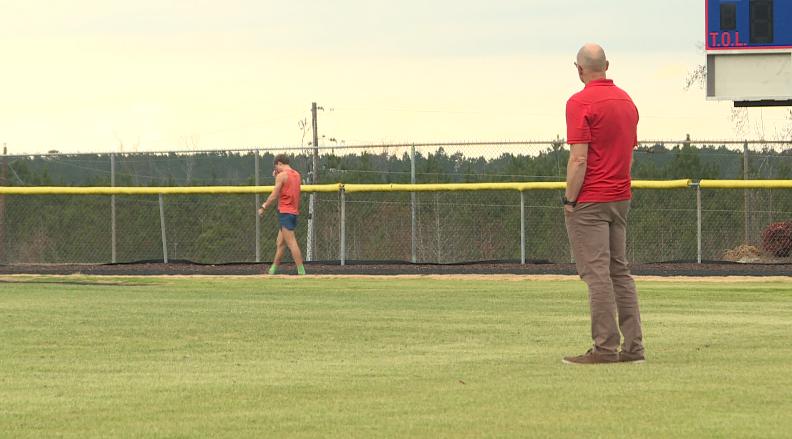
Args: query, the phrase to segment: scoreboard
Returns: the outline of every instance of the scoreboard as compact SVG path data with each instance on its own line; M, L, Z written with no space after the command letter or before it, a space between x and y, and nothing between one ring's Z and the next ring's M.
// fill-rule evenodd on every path
M705 0L705 33L707 80L706 95L709 100L732 100L735 106L745 107L768 106L792 106L792 0Z
M747 50L792 48L792 0L706 0L706 50Z

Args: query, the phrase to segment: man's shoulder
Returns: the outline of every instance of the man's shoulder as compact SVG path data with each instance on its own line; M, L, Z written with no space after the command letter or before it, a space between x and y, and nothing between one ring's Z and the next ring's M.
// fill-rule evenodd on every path
M595 108L601 105L611 105L615 102L626 102L635 105L627 92L622 89L615 86L610 86L606 87L597 87L597 90L592 90L587 94L585 90L574 95L567 101L567 106L573 105L590 107Z
M567 101L568 104L573 102L578 103L588 103L589 99L586 93L586 89L583 89L571 95Z
M293 169L289 169L291 170L288 172L287 181L288 181L290 185L300 187L301 185L301 176L299 172Z
M567 100L566 105L567 112L573 111L571 112L583 111L592 104L593 101L590 96L584 93L585 89L574 94Z
M619 95L627 99L632 100L629 94L623 89L615 85L613 85L611 93L616 94L614 95Z

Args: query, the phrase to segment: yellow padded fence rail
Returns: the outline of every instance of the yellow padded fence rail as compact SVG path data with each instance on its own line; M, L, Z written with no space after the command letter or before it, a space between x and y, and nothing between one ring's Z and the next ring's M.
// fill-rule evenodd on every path
M273 190L273 186L209 186L187 187L34 187L0 186L0 195L160 195L219 194L245 194L268 193ZM306 193L331 193L343 190L348 193L379 192L436 192L459 191L520 191L543 190L563 190L566 186L565 182L511 182L507 183L458 183L436 184L345 184L339 183L319 185L302 185L302 191ZM702 189L792 189L792 180L702 180L698 183ZM693 183L691 179L680 179L676 180L633 180L632 189L682 189L691 187Z
M456 183L434 184L345 184L344 189L346 193L369 192L430 192L453 191L500 191L515 190L519 191L528 190L542 190L565 189L565 182L545 182L519 183L515 182L513 183Z
M502 191L507 190L518 191L541 190L562 190L566 188L566 182L511 182L507 183L466 183L434 184L345 184L344 189L346 193L365 192L429 192L452 191ZM686 188L690 186L692 180L680 179L681 180L657 181L645 181L637 180L632 182L632 187L638 189L673 189Z
M637 189L681 189L690 187L693 181L689 179L680 179L676 180L632 180L632 188Z
M787 189L792 188L792 180L701 180L699 184L702 189Z
M199 186L197 187L0 187L0 194L15 195L160 195L219 194L251 194L272 192L274 186ZM341 184L328 184L326 185L302 185L302 192L339 192Z

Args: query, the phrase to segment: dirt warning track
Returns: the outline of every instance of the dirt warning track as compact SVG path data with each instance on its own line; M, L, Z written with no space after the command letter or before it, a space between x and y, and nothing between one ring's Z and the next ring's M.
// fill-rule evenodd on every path
M363 275L367 276L422 275L514 275L523 278L530 275L576 276L575 264L543 264L485 263L450 265L396 263L340 265L336 263L310 263L305 265L309 275ZM211 265L177 262L168 264L158 263L105 264L30 264L0 265L0 275L21 274L66 275L72 274L95 275L184 275L248 276L263 275L269 265L252 263ZM632 266L632 273L637 276L670 277L684 276L693 278L708 277L749 277L792 276L792 264L690 263L667 263L663 264L637 264ZM295 272L294 267L287 264L280 269L280 274L289 275Z

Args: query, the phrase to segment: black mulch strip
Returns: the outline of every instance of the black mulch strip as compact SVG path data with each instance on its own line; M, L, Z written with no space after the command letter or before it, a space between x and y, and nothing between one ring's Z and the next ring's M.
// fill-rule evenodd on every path
M575 264L530 263L523 265L509 261L446 265L436 264L414 264L397 262L367 263L352 262L343 266L335 262L323 263L319 262L306 264L306 269L309 274L343 275L347 274L366 275L429 274L532 274L576 275ZM270 264L247 263L210 265L192 263L188 261L178 261L167 264L149 261L147 262L116 264L36 264L0 265L0 274L45 274L56 275L73 274L96 275L263 275ZM692 262L668 262L670 263L638 264L632 266L632 273L636 275L669 276L792 276L792 263L772 264L748 264L721 262L707 262L700 264ZM279 271L283 274L295 274L294 265L286 264Z

